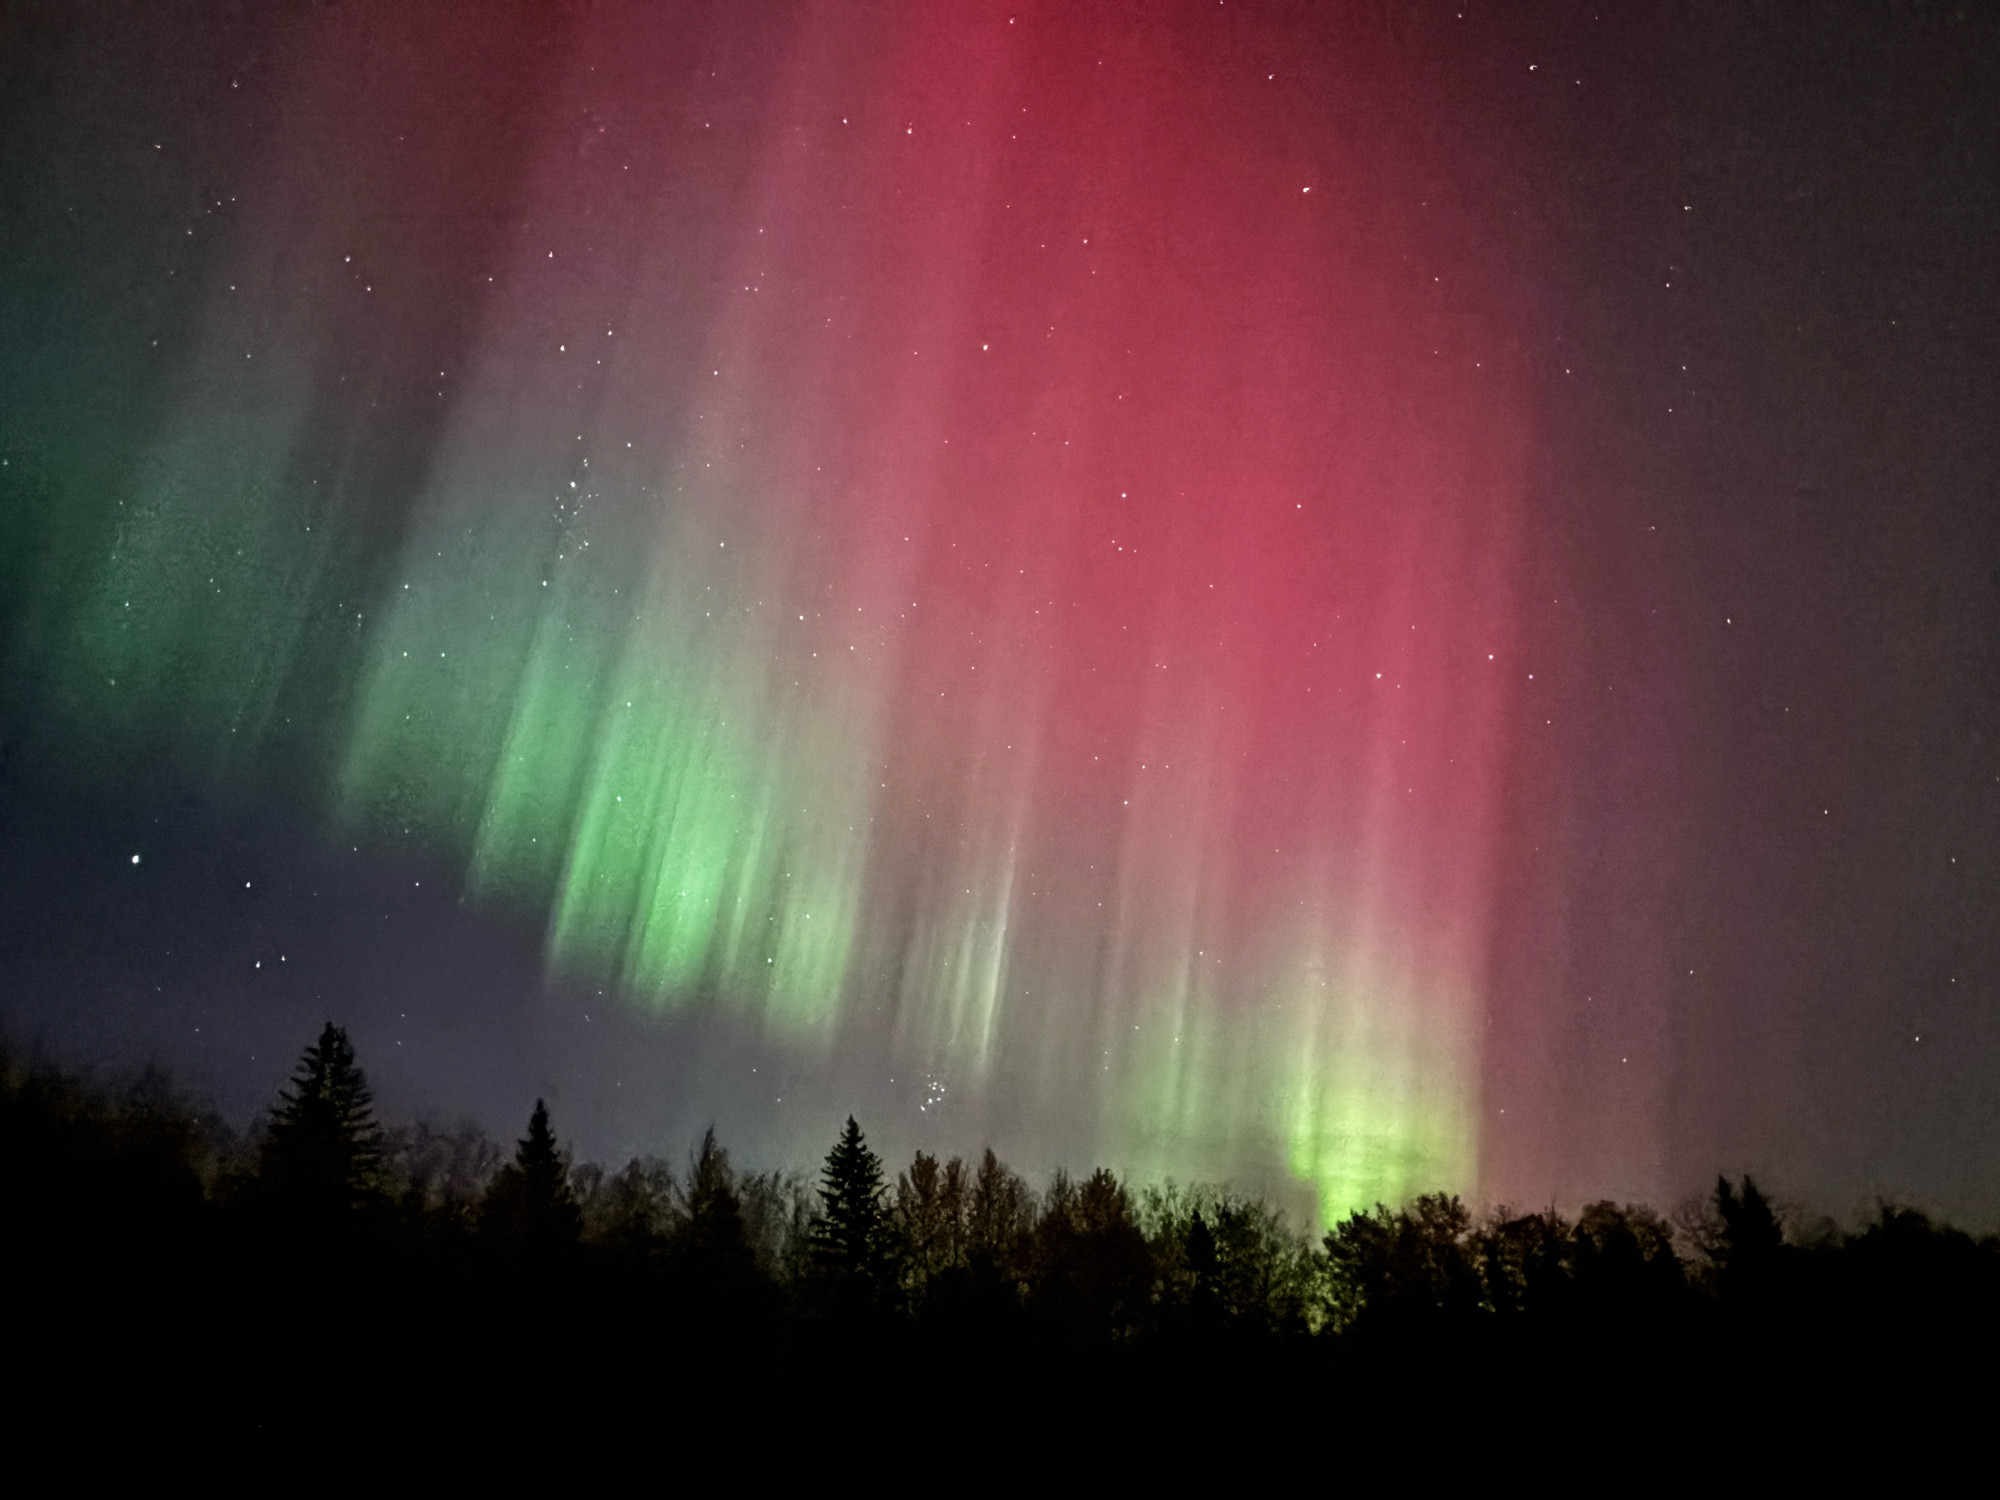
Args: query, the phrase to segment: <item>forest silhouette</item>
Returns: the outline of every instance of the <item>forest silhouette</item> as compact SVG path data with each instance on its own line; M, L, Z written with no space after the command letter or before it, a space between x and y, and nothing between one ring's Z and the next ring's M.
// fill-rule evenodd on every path
M1106 1169L1032 1185L987 1150L976 1163L919 1153L893 1177L850 1117L816 1177L738 1170L711 1129L681 1163L640 1157L615 1170L571 1160L541 1099L511 1153L472 1127L382 1126L347 1035L329 1023L256 1129L241 1136L152 1072L115 1088L0 1059L0 1121L18 1365L97 1388L135 1381L166 1403L226 1384L262 1423L302 1423L325 1406L420 1392L428 1410L508 1396L506 1382L530 1371L630 1401L657 1390L762 1410L827 1378L1042 1388L1216 1402L1284 1399L1383 1411L1546 1402L1614 1410L1768 1384L1840 1396L1920 1381L1984 1351L2000 1326L2000 1239L1976 1237L1888 1203L1850 1231L1782 1212L1747 1175L1669 1217L1634 1204L1474 1214L1450 1195L1373 1208L1312 1236L1257 1198L1217 1187L1131 1186Z

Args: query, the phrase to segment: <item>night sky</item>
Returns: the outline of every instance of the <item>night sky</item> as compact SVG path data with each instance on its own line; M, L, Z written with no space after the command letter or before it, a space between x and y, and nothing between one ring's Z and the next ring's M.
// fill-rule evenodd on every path
M246 1124L325 1018L348 1025L389 1117L474 1118L511 1137L539 1093L583 1156L678 1155L708 1122L747 1162L807 1165L851 1109L887 1154L994 1146L1015 1165L1233 1181L1322 1214L1441 1188L1484 1202L1674 1201L1745 1168L1792 1202L1847 1216L1882 1193L1991 1226L2000 1204L2000 18L1975 4L1349 4L161 3L0 7L0 1016L14 1048L113 1071L156 1060Z

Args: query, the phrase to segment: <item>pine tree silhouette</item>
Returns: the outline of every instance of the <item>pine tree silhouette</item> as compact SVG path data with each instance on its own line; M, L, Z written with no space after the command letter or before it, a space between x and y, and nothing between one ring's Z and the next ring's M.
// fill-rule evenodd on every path
M885 1215L882 1202L886 1187L880 1160L866 1145L858 1123L850 1116L822 1168L820 1189L821 1210L811 1232L814 1264L826 1281L835 1311L852 1315L874 1307L886 1289L888 1265Z
M581 1233L581 1211L568 1177L568 1171L551 1128L546 1104L538 1098L530 1118L528 1135L518 1143L515 1160L495 1176L480 1218L483 1228L530 1250L551 1251L575 1244Z
M264 1185L296 1209L311 1214L339 1214L376 1200L381 1192L382 1134L373 1116L372 1097L345 1031L328 1021L316 1043L306 1048L290 1088L282 1092L261 1152L260 1177Z

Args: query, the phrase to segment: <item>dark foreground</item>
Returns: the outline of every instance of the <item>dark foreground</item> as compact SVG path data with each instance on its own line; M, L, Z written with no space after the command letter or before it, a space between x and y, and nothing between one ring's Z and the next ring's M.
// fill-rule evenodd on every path
M346 1038L329 1026L256 1136L238 1140L156 1078L112 1090L9 1066L0 1095L12 1426L28 1439L88 1431L111 1449L161 1431L304 1439L338 1429L360 1444L513 1443L523 1458L553 1458L579 1431L673 1433L686 1444L810 1420L912 1452L988 1433L997 1463L1046 1442L1114 1450L1143 1430L1211 1461L1226 1431L1292 1446L1306 1463L1419 1451L1424 1438L1511 1442L1540 1431L1579 1449L1668 1436L1777 1443L1800 1421L1865 1445L1922 1429L1934 1449L1965 1413L1990 1408L2000 1308L2000 1247L1892 1206L1858 1232L1788 1226L1748 1178L1670 1221L1644 1208L1596 1203L1573 1219L1551 1211L1474 1218L1446 1196L1356 1216L1314 1241L1258 1202L1215 1190L1132 1190L1105 1170L1033 1189L988 1153L976 1166L919 1156L890 1182L851 1120L816 1181L735 1171L711 1135L680 1168L640 1159L615 1172L569 1163L539 1106L511 1160L477 1133L378 1129Z

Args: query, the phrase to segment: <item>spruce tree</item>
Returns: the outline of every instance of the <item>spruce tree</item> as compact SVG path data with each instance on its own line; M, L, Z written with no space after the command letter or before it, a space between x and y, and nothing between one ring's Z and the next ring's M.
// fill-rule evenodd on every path
M530 1118L528 1135L518 1143L515 1160L495 1176L482 1211L482 1227L527 1249L548 1251L575 1244L581 1233L581 1212L543 1100L538 1098Z
M327 1022L317 1042L305 1050L290 1088L282 1092L261 1151L260 1178L265 1186L297 1210L319 1215L344 1213L378 1198L381 1189L382 1135L373 1115L371 1093L344 1030Z
M886 1186L879 1158L867 1146L857 1123L851 1115L822 1168L820 1190L821 1210L811 1232L815 1266L826 1280L835 1310L852 1313L872 1307L884 1292L887 1279L887 1237L883 1199Z

